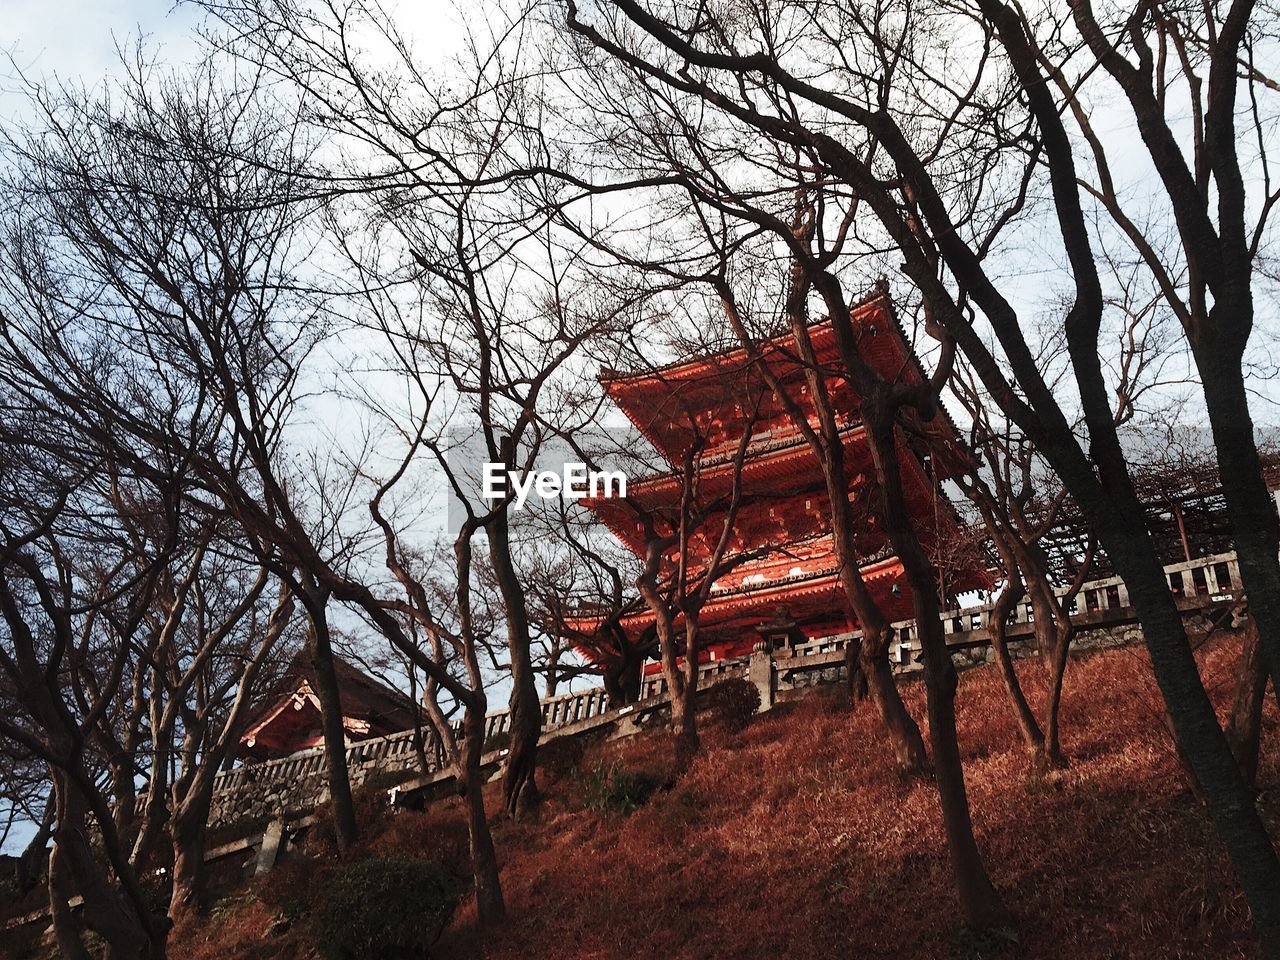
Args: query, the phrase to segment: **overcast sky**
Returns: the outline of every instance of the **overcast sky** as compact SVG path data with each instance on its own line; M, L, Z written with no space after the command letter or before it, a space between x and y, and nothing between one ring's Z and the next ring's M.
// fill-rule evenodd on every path
M190 29L197 21L196 11L187 5L176 9L170 0L36 0L4 0L5 22L0 32L0 44L17 67L34 80L46 79L56 74L67 79L82 77L91 83L110 71L116 63L116 45L144 34L167 55L187 55L194 49ZM6 62L0 102L5 117L11 117L21 106L22 98L14 93L17 82L12 67Z
M3 19L0 24L0 49L28 78L39 80L58 76L66 80L82 79L91 85L118 67L117 44L128 45L140 35L146 37L149 52L171 62L198 55L194 29L203 18L195 5L164 0L3 0ZM458 48L463 23L453 0L384 0L383 6L395 12L396 24L409 35L419 53L428 57L442 56ZM22 109L23 97L17 93L18 81L10 64L0 62L0 116L9 118Z

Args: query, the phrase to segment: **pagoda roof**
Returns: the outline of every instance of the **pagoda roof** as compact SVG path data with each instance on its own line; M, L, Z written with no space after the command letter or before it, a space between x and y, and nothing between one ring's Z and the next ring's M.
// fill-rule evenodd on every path
M798 431L770 443L759 456L749 455L742 467L743 498L735 525L735 539L765 540L776 549L794 541L787 535L788 519L797 520L795 502L811 491L815 502L800 512L812 515L823 530L829 529L829 506L824 479L811 447ZM631 480L626 498L584 498L581 503L596 514L618 539L639 556L646 549L643 516L647 513L659 522L659 534L676 523L683 478L670 474ZM851 497L856 506L861 498L866 519L861 526L869 538L857 544L860 549L877 549L884 541L875 520L880 507L873 483L874 466L861 424L851 424L844 428L845 463ZM933 482L916 456L901 456L903 486L918 515L926 514L955 531L960 528L950 501L940 514L933 510L935 491ZM726 499L732 492L734 464L721 461L699 471L698 497L704 504ZM921 528L920 534L930 542L935 536ZM793 526L803 531L814 525L801 522Z
M629 371L604 369L598 378L609 388L615 384L654 382L671 383L704 379L711 370L740 369L748 364L747 350L736 340L658 366ZM905 332L892 314L889 296L878 288L850 307L851 315L855 321L883 313L896 329L900 339L905 343ZM766 339L760 344L767 359L781 358L798 363L792 347L793 338L789 328ZM821 346L834 346L834 333L828 317L811 320L808 327L814 346L822 359Z
M715 424L721 437L739 437L751 419L744 410L755 397L771 393L744 347L737 343L653 368L631 371L604 370L599 377L609 395L641 432L673 464L694 439L696 429L711 432L708 424ZM924 382L925 373L900 324L887 293L879 289L851 308L851 316L860 354L879 375L892 382ZM821 318L808 324L809 335L838 413L856 411L859 400L844 374L830 318ZM809 389L804 380L805 366L796 355L790 330L761 341L760 352L783 382L795 385L802 403ZM927 423L908 413L913 429L944 449L959 442L958 429L941 403L939 415ZM790 418L781 408L773 415Z
M699 617L699 629L706 630L708 642L713 642L716 634L745 629L763 622L781 605L787 606L797 618L818 614L826 615L844 608L844 596L838 569L833 560L828 563L813 563L798 573L791 573L768 580L727 586L714 590ZM883 615L891 621L910 617L911 601L909 589L900 560L891 554L861 566L862 575ZM647 608L621 620L628 634L637 635L654 621L653 614ZM679 613L675 619L678 626L683 620Z
M744 492L749 492L762 482L774 484L767 489L778 493L777 480L784 478L792 481L785 489L803 490L825 485L811 445L798 428L788 425L756 436L750 443L741 470ZM713 496L732 492L738 443L733 442L703 456L697 463L698 486L704 495ZM667 503L680 494L682 478L671 471L628 480L628 498L643 506ZM846 452L865 451L865 431L861 423L850 423L839 428ZM583 505L597 511L622 503L618 498L589 497L582 500ZM857 460L849 464L856 472L870 466L869 458L858 452Z

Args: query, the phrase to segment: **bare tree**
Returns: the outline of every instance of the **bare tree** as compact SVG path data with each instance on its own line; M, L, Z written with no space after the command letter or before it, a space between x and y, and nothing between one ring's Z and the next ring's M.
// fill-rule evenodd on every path
M727 320L791 420L813 450L826 485L833 547L848 613L858 624L861 637L846 648L846 668L853 693L859 697L865 688L877 710L894 749L899 768L908 773L923 773L929 765L919 727L906 709L896 685L888 657L894 632L862 576L861 567L867 556L864 533L869 526L865 503L866 485L857 483L846 465L845 447L850 427L846 411L837 411L836 389L815 350L809 330L808 292L811 281L802 256L793 261L784 314L794 346L794 361L802 372L805 390L817 414L816 425L794 394L797 383L785 381L764 353L758 336L752 333L743 317L738 298L722 269L713 280ZM798 235L811 243L809 227L795 221Z
M169 644L152 667L156 688L151 695L154 751L149 798L161 796L167 766L174 766L175 775L164 799L172 854L169 918L176 926L193 917L199 909L204 889L205 838L216 776L235 754L255 693L264 687L259 681L275 659L290 622L295 600L287 584L281 581L274 604L259 603L268 580L266 567L247 585L221 562L204 569L196 585L188 623L181 629L185 642Z
M1072 557L1067 582L1061 584L1043 542L1056 523L1067 494L1054 486L1031 444L1002 418L994 416L981 390L967 370L961 370L953 382L955 393L971 417L970 448L981 457L969 477L958 481L980 515L1006 578L988 617L988 629L996 659L1023 739L1035 759L1057 764L1065 762L1061 750L1059 716L1062 689L1074 627L1070 610L1092 567L1095 540L1090 537L1082 555ZM1031 604L1035 642L1049 675L1049 690L1042 723L1038 722L1020 686L1007 641L1007 627L1015 607L1027 599Z
M634 637L623 622L644 611L644 599L630 591L639 573L636 556L605 535L607 542L601 542L597 523L583 518L564 501L552 502L544 528L551 548L531 567L529 585L534 620L550 646L547 659L546 696L554 696L559 682L582 675L600 675L612 709L639 700L644 662L657 654L657 630L646 628ZM570 650L585 656L586 662L578 665L565 659Z
M701 617L716 585L737 567L757 557L760 549L747 549L751 536L738 525L746 493L743 470L759 409L758 395L737 400L743 413L739 423L740 437L732 440L732 456L720 491L713 488L713 471L703 458L724 453L711 444L703 425L695 420L689 424L694 438L670 473L679 491L673 503L645 504L633 489L626 500L643 527L643 564L635 584L654 618L660 663L670 696L675 768L677 775L686 771L699 749L695 704L702 642Z
M1048 15L1035 20L1005 12L999 30L1018 31L1088 147L1080 161L1080 192L1097 203L1146 269L1183 330L1201 382L1244 583L1273 679L1280 678L1280 521L1265 481L1246 389L1246 352L1255 326L1254 278L1269 235L1270 217L1280 193L1272 179L1270 129L1275 120L1277 82L1265 64L1275 41L1275 9L1245 0L1188 10L1166 3L1124 15L1081 2L1070 4L1070 24L1077 34L1069 44L1049 37L1057 25ZM1117 167L1119 155L1097 128L1075 76L1100 67L1123 96L1145 145L1155 181L1142 202L1158 204L1172 230L1161 231L1125 192ZM1185 98L1190 108L1190 137L1171 121L1165 105L1174 97Z
M546 211L557 206L560 182L541 173L553 148L545 138L537 76L523 74L524 20L504 21L496 9L487 36L477 28L456 74L467 79L457 90L443 87L426 73L388 15L375 4L353 0L326 9L284 0L208 5L236 33L236 53L294 85L313 123L355 159L316 173L316 191L346 198L345 214L333 224L340 237L354 221L364 230L343 245L379 318L370 325L391 341L389 356L403 378L439 377L451 387L455 431L475 435L476 454L517 474L536 462L563 378L583 341L616 318L587 303L576 279L578 253L548 226ZM513 540L512 497L475 508L505 610L511 693L511 739L503 780L507 813L518 815L537 801L536 752L542 722L531 652L533 641L519 547ZM413 305L390 306L400 289ZM410 352L400 341L411 337L420 349ZM373 50L385 60L375 68Z
M664 95L669 127L680 131L686 105L697 104L716 119L700 128L703 155L715 158L757 136L782 156L798 153L829 190L865 206L924 298L933 328L965 353L988 392L1045 456L1083 511L1131 592L1180 744L1203 786L1212 817L1235 863L1267 951L1280 949L1280 865L1215 717L1146 528L1121 446L1097 344L1104 300L1073 142L1037 43L1040 28L999 0L980 0L975 6L883 5L857 9L807 8L768 1L730 9L700 4L655 6L622 0L608 9L567 7L569 28L616 64L611 83L625 70ZM1008 241L1028 204L1028 186L1043 169L1051 192L1052 220L1070 275L1069 305L1058 313L1090 443L1088 456L1027 342L1027 327L994 266L993 250ZM1234 88L1251 5L1240 2L1223 17L1210 13L1218 40L1216 86ZM1175 172L1182 158L1157 106L1142 121L1153 161L1184 185L1196 182ZM745 212L725 178L767 168L724 164L701 181L708 199L741 215ZM996 912L984 876L970 887L958 862L965 913L972 923L990 923ZM812 280L837 324L846 315L832 261L818 264ZM1213 109L1215 141L1224 151L1223 174L1234 160L1232 92ZM1089 40L1105 69L1145 82L1151 74L1117 61L1104 30ZM910 543L895 543L912 573L913 600L929 582ZM1236 367L1247 330L1238 327L1214 358ZM885 439L888 402L867 415L869 431ZM878 443L885 490L893 493L895 462ZM795 59L800 51L831 66L816 76ZM1148 10L1123 34L1126 44L1141 41ZM1222 249L1216 233L1196 232L1204 251ZM1205 222L1205 214L1178 212L1179 228ZM1261 485L1256 464L1245 464L1241 484ZM935 13L952 25L942 34L927 27ZM944 57L947 47L968 43L969 56ZM1275 518L1258 516L1253 530L1273 531ZM1076 20L1088 34L1088 9L1076 4ZM995 343L984 338L972 308L979 312ZM1227 207L1242 194L1228 179ZM930 625L932 610L919 609L919 624ZM1237 403L1235 429L1249 421ZM1262 548L1274 565L1274 540ZM944 663L933 681L946 685ZM1013 82L994 83L997 69ZM683 137L681 151L699 150ZM1232 276L1247 278L1247 263ZM952 166L957 155L975 160Z
M134 449L153 449L188 467L199 483L191 503L214 521L228 517L257 544L261 559L287 580L315 626L312 649L324 712L330 788L342 847L353 843L355 826L345 765L345 740L327 640L324 587L301 559L320 557L330 569L348 562L355 539L340 534L295 491L306 491L305 476L294 476L287 458L287 425L304 397L300 370L326 333L327 318L294 275L303 216L310 210L298 193L297 170L306 148L266 105L263 89L222 84L213 61L192 78L154 76L140 58L110 97L94 100L65 90L33 91L45 127L9 144L18 161L8 183L16 217L6 252L8 309L7 361L24 384L55 399L61 411L132 470L154 470ZM137 384L107 382L79 352L81 334L113 343ZM126 387L167 397L193 424L185 433L171 422L138 409Z
M120 957L164 957L168 923L154 913L142 889L140 870L130 855L129 838L114 806L119 767L133 772L135 757L102 752L112 742L99 734L129 714L130 673L145 645L143 628L163 567L175 549L176 490L172 484L159 491L132 479L100 480L80 461L55 459L46 452L53 438L68 439L52 419L28 408L44 429L38 434L14 433L8 416L2 426L10 454L0 506L0 672L17 709L0 718L0 737L46 764L51 782L49 828L53 841L47 880L53 924L59 947L67 957L88 957L79 927L83 921ZM81 921L72 917L68 901L77 892L84 902Z

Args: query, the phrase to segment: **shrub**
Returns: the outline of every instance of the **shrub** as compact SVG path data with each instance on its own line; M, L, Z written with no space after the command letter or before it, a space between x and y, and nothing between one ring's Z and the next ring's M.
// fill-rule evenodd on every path
M580 778L582 800L586 807L598 813L612 813L626 816L645 803L659 785L658 779L650 775L626 770L620 759L611 764L597 763Z
M353 785L352 796L355 818L361 833L366 836L375 834L383 828L392 817L392 811L384 788L367 784ZM304 844L308 853L322 857L337 857L338 849L332 799L327 799L314 809L314 823L306 832Z
M434 804L424 811L402 810L394 816L382 831L368 839L366 846L367 854L373 857L401 857L407 851L430 851L429 855L457 876L467 876L471 869L468 831L466 818L455 802Z
M708 694L709 708L712 717L726 728L733 731L741 730L748 724L759 708L761 701L759 690L749 680L738 678L723 681L712 687Z
M262 903L275 912L277 921L287 927L306 915L312 906L316 889L325 885L332 869L327 863L306 858L286 859L276 865L269 874L257 883L257 896Z
M461 891L459 881L438 862L389 859L362 860L339 868L321 894L317 930L321 954L331 960L395 960L426 957L456 907Z

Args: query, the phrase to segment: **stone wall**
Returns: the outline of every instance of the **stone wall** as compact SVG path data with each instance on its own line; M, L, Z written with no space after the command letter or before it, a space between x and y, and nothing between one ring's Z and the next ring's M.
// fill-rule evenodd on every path
M239 823L257 823L278 818L293 819L309 813L328 800L329 794L323 747L318 747L277 760L243 766L220 774L212 803L209 825L211 829L225 830ZM390 789L397 781L435 770L434 751L428 743L426 769L414 747L412 731L355 744L347 749L348 770L353 789L366 785Z

